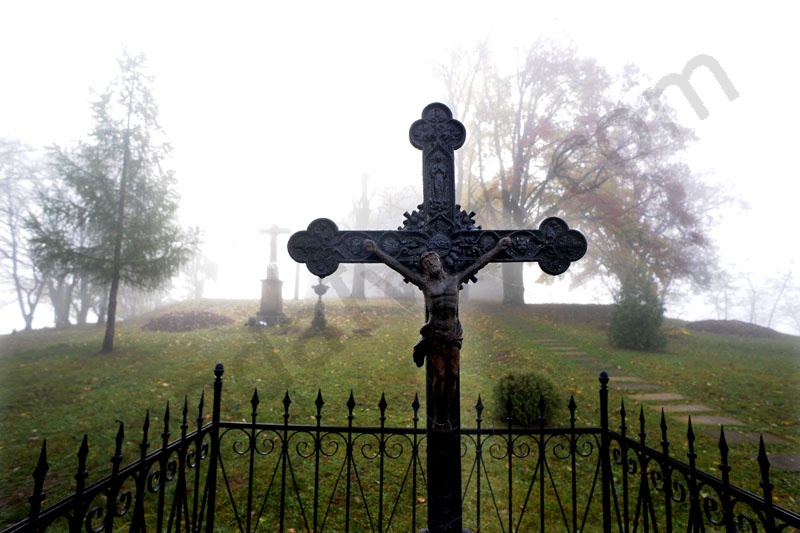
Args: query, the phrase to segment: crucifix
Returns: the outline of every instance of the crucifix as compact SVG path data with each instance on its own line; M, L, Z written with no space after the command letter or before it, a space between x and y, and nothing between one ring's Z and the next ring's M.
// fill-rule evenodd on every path
M585 254L587 244L584 236L557 217L546 218L537 229L511 230L484 230L474 222L475 212L466 213L456 202L454 151L462 146L466 138L465 128L444 104L432 103L424 108L421 119L412 124L409 134L411 144L423 153L423 202L410 215L407 211L401 228L390 230L340 231L334 222L323 218L312 221L306 230L293 233L288 242L289 255L296 261L304 262L312 273L322 278L335 272L340 263L384 263L420 289L425 297L426 321L420 331L420 338L413 350L413 359L418 366L425 365L426 376L428 529L430 533L462 533L461 492L460 402L459 370L462 329L458 317L458 292L465 282L476 281L475 273L491 262L538 262L543 271L557 276Z

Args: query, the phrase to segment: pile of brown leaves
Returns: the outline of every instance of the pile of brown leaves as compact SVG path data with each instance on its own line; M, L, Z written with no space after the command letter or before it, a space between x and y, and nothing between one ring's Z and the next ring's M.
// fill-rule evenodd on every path
M141 328L146 331L175 332L183 332L220 326L232 323L234 319L221 315L208 312L200 312L193 311L189 312L174 312L163 315L150 321Z

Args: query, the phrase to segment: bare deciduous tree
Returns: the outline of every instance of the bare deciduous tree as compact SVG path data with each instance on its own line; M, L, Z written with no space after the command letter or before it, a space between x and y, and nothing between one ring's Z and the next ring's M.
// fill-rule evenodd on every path
M579 57L574 49L561 47L550 41L538 40L521 56L515 71L507 74L493 62L486 43L478 45L474 62L457 56L439 70L451 98L459 100L450 104L467 117L468 141L462 149L464 165L462 202L490 223L515 228L535 227L545 216L564 215L587 235L591 248L577 269L585 277L601 274L614 279L617 287L631 265L646 265L659 281L662 291L666 291L674 279L689 278L700 286L708 281L706 266L714 263L713 251L706 235L705 216L714 198L680 158L693 134L687 130L675 139L664 130L653 115L646 123L647 104L634 90L645 81L633 65L614 77L593 59ZM502 265L505 303L523 303L524 293L521 263L506 263Z
M18 141L0 139L0 275L3 283L13 287L14 296L27 330L31 329L36 310L41 300L45 284L40 272L35 268L28 245L28 235L25 225L27 210L33 207L34 190L33 183L40 171L28 157L30 149Z

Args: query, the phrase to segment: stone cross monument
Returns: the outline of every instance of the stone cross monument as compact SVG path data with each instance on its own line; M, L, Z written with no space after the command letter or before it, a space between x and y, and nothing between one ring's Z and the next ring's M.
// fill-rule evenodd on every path
M273 225L272 227L260 230L260 233L270 235L270 248L269 260L266 279L262 280L262 290L260 308L256 318L261 322L271 325L281 324L287 320L282 310L282 286L283 282L279 278L277 262L277 239L279 234L289 233L288 229Z
M582 234L568 227L563 220L553 217L545 219L537 229L513 230L483 230L473 222L474 212L466 213L455 202L454 151L463 145L466 135L464 126L453 118L449 108L439 102L425 106L421 119L413 123L409 133L411 144L423 152L423 202L410 214L406 211L403 227L393 230L339 231L335 223L327 219L317 219L310 223L307 230L294 233L288 241L289 254L295 261L304 262L312 273L322 278L333 273L340 263L384 263L422 290L426 305L426 321L420 331L421 337L413 349L413 359L418 366L425 365L426 373L428 532L433 533L462 533L460 418L460 395L459 374L462 331L458 315L458 291L464 283L476 281L475 274L490 262L538 262L543 271L552 275L561 274L584 255L588 244Z

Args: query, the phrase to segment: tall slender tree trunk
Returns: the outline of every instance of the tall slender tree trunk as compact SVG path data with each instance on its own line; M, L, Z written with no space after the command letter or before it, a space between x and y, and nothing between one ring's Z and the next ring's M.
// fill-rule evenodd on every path
M96 312L97 320L96 325L100 326L104 325L107 317L107 308L108 300L101 297L98 301Z
M503 303L511 305L524 305L523 263L502 263L502 269L503 291Z
M89 283L86 275L82 275L79 281L79 293L77 313L76 320L77 324L82 325L86 324L89 310L91 306L91 296L89 290Z
M54 323L56 328L66 328L71 324L69 319L71 306L72 283L66 281L66 276L62 276L48 282L48 290L49 296L54 312Z
M122 240L122 229L124 217L125 192L127 168L127 146L126 153L123 165L123 169L120 188L120 195L118 217L118 227L115 245L113 253L113 263L107 310L107 316L105 333L101 353L111 353L113 350L117 304L117 296L120 283L121 270Z
M131 103L129 102L126 131L124 143L124 150L122 171L120 179L120 185L116 233L113 254L112 276L110 286L108 303L106 328L101 353L112 353L114 344L116 314L117 306L117 296L120 283L121 269L122 246L124 226L126 193L130 160L130 119L132 111Z
M105 334L101 351L101 353L111 353L113 349L115 333L115 327L117 300L117 295L119 284L119 275L112 279L108 302Z

